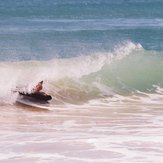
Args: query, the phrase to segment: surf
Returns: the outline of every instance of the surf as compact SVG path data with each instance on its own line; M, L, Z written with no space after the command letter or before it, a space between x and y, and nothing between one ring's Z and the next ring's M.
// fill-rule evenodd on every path
M87 102L93 99L104 98L116 95L128 96L135 92L140 91L147 93L157 93L157 92L154 86L159 86L157 87L163 88L163 79L162 75L163 67L163 63L162 52L152 51L146 50L139 44L137 44L129 41L122 44L116 46L112 51L108 51L108 53L98 53L87 55L82 55L77 57L71 58L55 58L51 60L43 61L32 60L32 61L4 62L0 62L0 73L4 77L0 79L0 91L1 103L12 103L16 100L17 96L12 94L11 90L15 89L18 86L25 87L29 93L38 81L44 80L44 91L48 93L54 97L53 103L61 103L63 104L68 103L72 103L76 104L83 103Z

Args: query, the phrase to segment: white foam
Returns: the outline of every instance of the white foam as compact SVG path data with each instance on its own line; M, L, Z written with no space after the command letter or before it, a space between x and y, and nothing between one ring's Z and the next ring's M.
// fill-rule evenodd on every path
M143 49L141 45L142 44L137 43L139 44L134 44L133 42L129 41L123 43L119 45L117 45L114 49L113 54L115 57L115 59L122 59L127 56L131 54L132 54L132 52L137 50L141 50Z

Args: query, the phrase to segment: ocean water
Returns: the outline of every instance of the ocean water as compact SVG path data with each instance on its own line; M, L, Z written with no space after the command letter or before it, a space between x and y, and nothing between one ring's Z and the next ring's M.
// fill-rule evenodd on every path
M55 162L60 163L135 163L139 162L144 163L162 163L163 159L163 116L163 20L163 0L157 0L78 0L0 0L0 107L1 111L0 118L1 125L0 130L0 162L12 163L25 162L51 163ZM47 105L33 104L23 105L17 102L19 95L14 91L19 88L24 89L29 93L39 80L44 80L43 91L52 96L52 100Z

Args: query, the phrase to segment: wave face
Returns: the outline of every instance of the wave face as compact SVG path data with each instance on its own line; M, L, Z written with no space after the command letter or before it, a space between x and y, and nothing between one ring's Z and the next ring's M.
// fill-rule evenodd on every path
M8 62L0 62L0 73L4 77L0 79L0 92L1 102L15 102L17 95L11 91L19 87L23 87L30 91L39 80L44 80L44 91L52 95L55 103L70 103L77 104L90 101L94 99L109 98L115 96L115 95L128 96L142 92L147 93L158 93L158 89L163 88L163 63L162 52L150 51L144 50L140 44L135 44L131 42L127 42L122 44L115 47L114 50L107 53L100 53L92 54L85 56L85 55L72 58L56 59L45 61L30 61Z

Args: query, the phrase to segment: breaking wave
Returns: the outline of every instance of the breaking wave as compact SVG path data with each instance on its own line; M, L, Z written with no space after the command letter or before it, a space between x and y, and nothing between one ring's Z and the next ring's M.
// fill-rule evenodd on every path
M115 46L113 50L107 53L99 53L87 55L82 55L75 58L56 58L52 60L44 61L30 61L8 62L0 62L0 72L1 76L0 83L0 103L12 103L16 100L17 96L13 91L17 87L25 87L29 91L33 88L36 83L41 80L44 80L44 91L52 95L54 103L71 103L76 104L86 102L93 99L104 98L111 97L117 95L125 96L129 96L135 93L141 92L150 93L154 93L158 94L158 90L163 89L163 60L162 56L163 52L150 51L146 51L140 44L135 44L129 41L120 45Z

